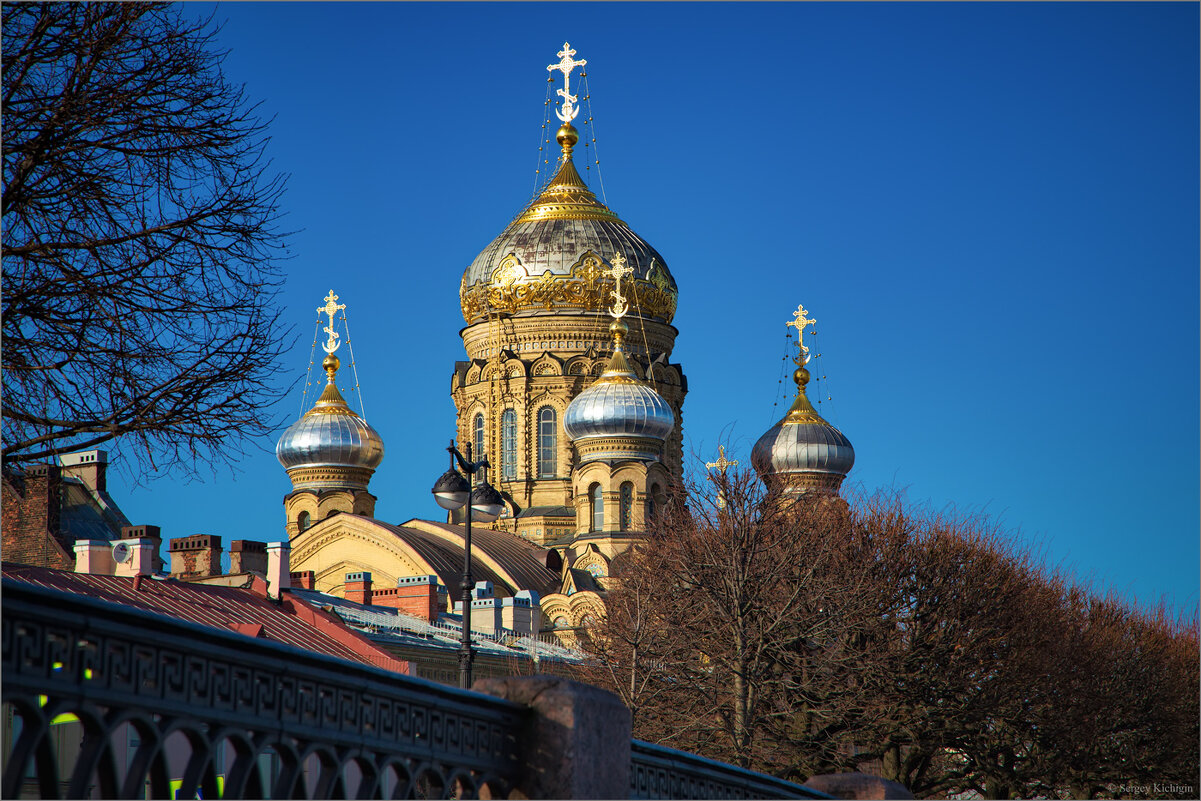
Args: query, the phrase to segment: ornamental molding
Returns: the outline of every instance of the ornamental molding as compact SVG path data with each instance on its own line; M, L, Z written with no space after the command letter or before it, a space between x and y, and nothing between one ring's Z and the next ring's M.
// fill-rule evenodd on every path
M460 295L463 316L469 325L496 316L507 316L536 311L606 311L617 285L616 281L604 272L602 258L589 250L572 267L568 274L557 274L547 269L541 276L531 276L516 254L507 254L492 272L486 285L482 281L468 287L465 276L461 284ZM629 314L670 323L676 311L678 294L665 269L653 259L645 278L627 279L626 286L629 292Z

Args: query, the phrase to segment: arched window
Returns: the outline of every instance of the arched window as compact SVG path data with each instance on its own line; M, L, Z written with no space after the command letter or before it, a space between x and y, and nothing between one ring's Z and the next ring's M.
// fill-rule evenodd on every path
M557 415L555 409L548 406L540 409L538 416L538 478L554 478L557 473Z
M629 531L631 527L632 508L633 504L634 488L632 483L626 482L621 485L619 498L620 502L619 509L619 517L620 531Z
M303 532L311 526L311 515L306 511L300 513L297 520L299 532Z
M503 480L515 480L517 475L516 466L516 438L517 431L516 412L512 409L507 409L502 413L501 428L501 471Z
M654 516L656 509L656 500L661 491L657 484L652 484L650 490L647 494L646 505L647 503L647 519L648 523Z
M485 419L483 413L477 413L474 419L474 436L473 445L474 451L473 458L476 460L482 459L485 454Z
M591 531L598 532L603 530L604 524L604 516L603 495L601 485L598 483L591 485L589 492L591 507Z

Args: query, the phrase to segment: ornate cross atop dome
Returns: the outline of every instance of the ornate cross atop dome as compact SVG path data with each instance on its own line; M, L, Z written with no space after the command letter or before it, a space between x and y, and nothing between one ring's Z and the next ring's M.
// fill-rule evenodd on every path
M588 64L586 60L575 61L572 57L576 54L575 50L570 48L569 43L565 42L563 49L557 53L561 60L556 64L547 65L548 72L561 71L564 77L564 88L557 90L557 95L563 98L563 104L562 111L556 109L556 115L563 123L570 123L579 114L579 109L575 105L578 98L570 93L570 73L577 66L582 67Z
M788 326L797 328L798 334L797 344L799 349L798 356L793 359L800 366L804 366L810 359L809 352L809 348L803 344L803 337L804 329L808 326L815 326L817 320L808 318L808 312L804 309L803 305L799 305L797 311L793 313L794 319L786 323Z
M332 355L340 346L339 335L334 329L334 317L337 311L346 309L345 304L337 304L336 302L339 298L331 289L325 299L325 305L317 309L318 313L327 315L329 321L324 330L328 335L328 341L321 346L326 353Z

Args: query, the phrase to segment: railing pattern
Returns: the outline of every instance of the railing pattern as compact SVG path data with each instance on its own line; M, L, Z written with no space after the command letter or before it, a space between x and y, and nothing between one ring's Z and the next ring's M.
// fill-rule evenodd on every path
M12 722L6 734L1 795L10 799L29 792L44 798L240 798L505 797L520 771L518 737L526 711L518 705L326 656L6 579L3 583L3 702ZM78 749L60 762L63 742L53 732L65 722L79 732Z
M684 752L633 739L631 746L630 799L822 799L830 796L800 785Z

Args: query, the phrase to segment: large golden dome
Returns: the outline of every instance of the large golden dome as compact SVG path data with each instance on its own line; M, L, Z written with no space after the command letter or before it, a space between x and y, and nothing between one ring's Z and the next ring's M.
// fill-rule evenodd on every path
M477 256L464 272L460 292L463 315L468 325L497 317L556 313L603 312L612 296L613 280L604 273L610 257L621 253L633 271L625 286L630 290L630 315L670 323L676 310L677 286L661 255L589 191L572 162L572 149L579 136L569 122L559 129L557 140L563 148L558 172L510 225Z

